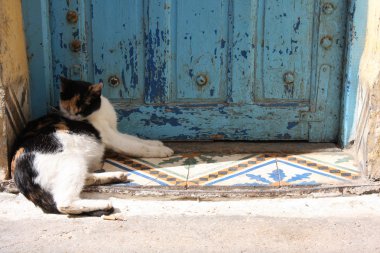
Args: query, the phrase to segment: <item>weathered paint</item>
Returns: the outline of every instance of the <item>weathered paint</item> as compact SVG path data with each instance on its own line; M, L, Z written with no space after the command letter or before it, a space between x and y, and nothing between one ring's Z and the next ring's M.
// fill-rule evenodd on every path
M0 0L0 83L0 175L0 180L10 177L10 170L7 170L9 164L12 146L17 135L25 126L26 122L29 118L29 84L28 69L25 39L23 32L22 15L21 5L20 1L14 1Z
M48 107L51 103L54 97L52 93L54 89L52 89L52 72L50 28L49 27L49 15L48 2L47 0L35 1L22 0L22 5L25 35L27 39L27 45L29 69L31 97L31 115L33 119L46 113Z
M134 108L123 103L115 103L120 122L120 130L128 132L133 132L140 136L148 136L152 138L162 138L166 139L177 140L179 135L181 139L187 140L198 139L225 139L250 140L252 136L258 136L257 139L262 140L274 139L283 140L289 139L302 140L307 139L308 129L308 122L299 122L299 116L298 112L294 107L280 108L274 111L271 107L265 107L254 105L238 105L234 106L219 104L203 104L200 106L172 105L158 106L153 105L141 106ZM247 121L251 121L251 125L247 126ZM273 129L273 125L277 125L276 129ZM242 117L246 117L246 120L241 120ZM191 122L195 118L197 122ZM133 123L138 122L139 126Z
M358 15L359 8L368 7L367 21L365 26L366 31L364 52L361 56L359 72L359 80L358 93L356 103L356 108L354 130L354 152L356 155L356 162L361 167L363 174L374 180L380 180L380 29L379 25L380 15L380 2L377 0L368 0L363 3L356 1L356 10L355 15ZM358 6L360 3L366 6ZM362 34L358 30L358 35Z
M343 92L342 101L341 128L339 141L340 140L342 146L346 146L351 142L355 140L356 128L354 125L355 115L361 114L356 109L357 92L359 81L359 70L360 62L364 49L366 38L367 17L368 7L368 0L350 0L347 25L347 37L346 62L342 92Z
M104 92L118 107L121 130L148 137L166 139L214 139L223 139L336 141L338 137L341 87L343 54L345 46L346 1L330 0L335 7L331 14L322 13L323 1L279 0L249 0L239 1L225 0L195 1L173 0L123 0L101 1L50 1L50 16L53 88L54 99L50 102L56 103L59 75L96 81L102 80L106 83ZM76 10L79 15L78 24L69 24L65 17L67 10ZM81 51L73 53L70 49L70 42L75 39L82 41ZM122 82L114 88L106 84L110 76L117 76Z

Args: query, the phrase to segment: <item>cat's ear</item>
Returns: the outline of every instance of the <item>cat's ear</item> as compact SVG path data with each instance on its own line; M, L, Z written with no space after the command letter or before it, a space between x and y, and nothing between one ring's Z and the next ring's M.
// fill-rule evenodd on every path
M67 89L68 83L69 85L70 80L62 76L60 76L61 83L60 86L60 91L63 92Z
M90 86L91 93L96 96L101 96L102 88L103 88L103 84L101 81L100 83L94 84Z
M65 76L60 76L60 79L62 83L68 83L70 80L64 77Z

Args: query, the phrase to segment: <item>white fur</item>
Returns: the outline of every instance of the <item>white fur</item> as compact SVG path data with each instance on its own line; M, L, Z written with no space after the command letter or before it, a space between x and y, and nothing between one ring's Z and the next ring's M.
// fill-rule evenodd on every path
M102 140L107 148L132 156L137 157L166 157L170 156L174 153L170 148L166 147L159 141L144 140L134 136L118 132L117 127L117 120L116 113L110 102L106 98L102 96L101 99L101 108L87 117L90 122L100 133Z
M52 193L54 199L60 212L70 214L76 214L99 210L109 210L112 206L110 202L106 200L96 200L80 199L80 194L84 185L99 184L117 182L124 182L127 178L126 173L122 172L95 174L90 174L89 171L99 169L104 152L105 147L109 148L117 152L121 152L128 155L139 157L166 157L172 155L173 151L169 148L165 147L161 141L155 141L143 140L136 137L118 132L117 127L117 118L116 113L110 102L102 96L100 109L87 117L89 121L100 133L102 142L91 136L74 134L63 131L56 132L55 135L59 141L63 146L63 151L55 154L35 154L34 167L37 171L38 175L35 180L42 188Z
M79 195L84 185L87 174L89 170L99 169L104 151L104 145L95 138L87 135L77 135L70 133L60 131L55 134L59 141L63 146L63 151L55 154L37 154L34 161L34 166L38 173L38 175L35 180L42 188L51 192L58 207L68 206L72 201L79 199Z

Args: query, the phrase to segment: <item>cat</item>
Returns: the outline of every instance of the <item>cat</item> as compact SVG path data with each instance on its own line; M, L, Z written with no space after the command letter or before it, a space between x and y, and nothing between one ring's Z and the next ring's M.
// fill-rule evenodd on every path
M38 206L46 213L101 215L113 212L112 203L108 200L81 199L79 195L85 185L104 184L108 183L123 182L127 181L127 173L121 172L90 173L94 171L100 169L103 159L105 148L134 157L167 157L173 155L173 150L165 146L162 142L154 140L144 140L137 137L118 132L116 112L108 99L101 95L103 83L92 84L88 82L71 80L61 77L61 86L59 111L30 122L16 140L11 165L12 174L16 185L24 196Z

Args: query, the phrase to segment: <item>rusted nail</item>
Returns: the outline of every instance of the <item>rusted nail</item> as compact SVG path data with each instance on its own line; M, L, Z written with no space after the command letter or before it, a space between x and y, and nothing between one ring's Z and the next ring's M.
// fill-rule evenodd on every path
M79 52L81 49L82 44L80 40L74 40L70 43L70 47L71 51L75 52Z
M111 76L108 78L108 84L112 87L117 87L120 83L120 79L115 75Z
M293 72L287 72L283 75L283 79L286 84L289 84L294 83L295 79L295 76Z
M66 15L66 19L69 23L74 24L76 24L78 20L78 16L76 11L69 10Z
M335 8L333 4L331 3L324 3L322 7L323 13L327 15L331 14L334 10Z
M327 35L323 37L320 41L321 46L325 49L327 50L328 49L332 47L333 43L333 37L331 35Z
M196 82L198 86L202 86L206 85L208 81L208 77L207 76L203 74L199 74L196 78Z

